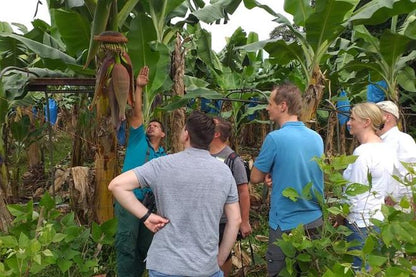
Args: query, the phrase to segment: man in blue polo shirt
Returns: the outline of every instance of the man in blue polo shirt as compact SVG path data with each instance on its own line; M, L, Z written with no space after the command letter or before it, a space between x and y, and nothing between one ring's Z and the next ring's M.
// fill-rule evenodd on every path
M313 158L323 155L323 141L319 134L308 128L298 119L302 106L301 94L298 88L290 83L272 89L267 109L270 119L278 124L280 129L272 132L267 135L252 170L250 180L252 184L272 180L271 207L269 214L269 243L266 255L268 276L277 276L285 266L285 256L281 249L275 244L276 240L282 237L282 232L289 232L302 223L309 234L322 225L322 210L317 199L317 194L323 195L323 173ZM288 188L295 189L300 197L304 188L311 183L311 190L312 198L308 200L300 198L295 201L283 196L282 192Z
M146 66L141 69L136 81L135 100L132 116L129 117L129 137L122 172L125 172L138 166L142 165L151 159L166 155L165 151L161 145L161 142L165 135L161 122L154 120L150 121L145 133L143 123L142 100L142 92L148 81L148 76L149 68ZM142 275L146 267L145 261L149 247L153 237L153 233L141 222L133 215L116 202L115 205L115 215L118 220L116 238L117 270L118 276L129 277L137 277ZM150 188L138 188L133 191L137 197L141 202Z

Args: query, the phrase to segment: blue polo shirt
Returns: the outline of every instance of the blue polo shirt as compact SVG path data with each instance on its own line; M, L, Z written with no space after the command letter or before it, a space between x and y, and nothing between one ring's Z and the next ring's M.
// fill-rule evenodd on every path
M315 157L321 157L323 153L323 141L320 135L314 131L308 128L300 121L295 122L287 122L278 130L272 132L267 135L254 165L258 169L262 172L267 173L271 173L273 182L271 196L271 208L269 214L269 226L275 230L279 227L283 231L290 230L297 227L300 224L307 224L317 219L322 216L322 211L315 194L311 200L299 199L293 201L281 194L287 188L294 188L301 197L302 195L302 190L308 183L312 182L312 192L315 190L323 196L323 173L316 162L312 160Z
M153 148L145 132L143 124L137 128L129 127L129 138L126 151L122 172L130 170L134 168L142 165L146 162L158 157L166 155L164 148L160 146L156 152ZM139 200L143 200L145 193L151 189L147 188L138 188L133 191Z

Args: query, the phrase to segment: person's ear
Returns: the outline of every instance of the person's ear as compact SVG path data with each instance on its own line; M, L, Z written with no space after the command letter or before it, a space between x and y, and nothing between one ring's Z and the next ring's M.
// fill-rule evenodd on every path
M279 104L281 104L281 112L285 112L287 109L287 103L284 101L283 101Z

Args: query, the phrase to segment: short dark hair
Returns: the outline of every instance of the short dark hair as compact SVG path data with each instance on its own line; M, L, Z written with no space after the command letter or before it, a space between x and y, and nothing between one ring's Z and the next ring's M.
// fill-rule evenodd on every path
M275 98L272 100L274 100L276 104L280 104L282 102L286 102L286 104L288 108L288 113L291 115L296 115L300 117L301 116L302 104L302 99L301 92L298 87L291 83L284 83L286 84L279 85L274 87L272 91L276 91Z
M155 122L159 123L159 124L161 127L162 132L165 132L164 127L164 126L161 121L160 121L156 119L151 119L153 120L150 120L149 124L153 122Z
M226 142L232 134L232 124L228 121L221 117L217 116L213 118L216 126L215 129L215 131L220 133L220 137L219 137L222 142Z
M213 119L207 115L199 111L193 111L188 117L186 121L185 127L188 132L190 138L190 142L191 146L196 148L208 150L210 144L213 139L215 132L215 124Z

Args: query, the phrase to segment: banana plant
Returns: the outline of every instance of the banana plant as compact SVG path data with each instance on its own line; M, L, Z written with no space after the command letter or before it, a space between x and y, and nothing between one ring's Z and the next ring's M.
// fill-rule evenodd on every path
M351 17L349 21L354 25L353 38L353 44L352 48L356 50L356 54L351 61L344 67L350 71L360 72L365 71L376 78L387 81L386 96L397 103L399 103L399 93L400 87L407 91L416 92L416 80L415 71L410 64L416 57L416 50L414 50L416 45L416 12L415 14L416 4L412 1L403 0L397 1L392 6L385 2L383 6L375 10L373 6L367 4L357 11L355 15ZM395 16L409 9L414 11L409 13L401 26L396 26L398 21L392 20L391 29L386 31L378 38L372 35L363 24L377 24L386 21L391 16Z
M279 14L275 20L278 23L288 27L296 37L295 41L269 40L256 43L245 47L246 50L253 51L262 48L269 53L269 59L271 63L283 65L289 65L295 62L299 67L303 81L299 78L295 78L291 80L304 90L302 115L301 120L310 124L315 122L317 108L323 96L326 79L321 69L321 65L325 63L328 57L327 51L330 46L346 28L346 24L348 19L352 14L359 1L357 0L338 0L316 1L314 5L310 5L309 1L285 0L284 7L286 12L293 15L293 24L302 27L304 31L298 31L286 17Z
M228 13L233 13L241 2L241 0L223 1L213 1L209 4L205 4L204 1L164 0L157 1L143 1L141 4L141 9L135 11L135 17L130 24L130 30L127 36L129 41L128 46L129 52L136 71L140 69L143 65L148 65L150 69L149 83L143 96L143 104L144 120L147 121L153 116L154 111L151 105L162 91L170 91L173 84L170 75L171 53L174 48L176 36L178 32L186 41L194 41L183 46L187 47L191 47L185 51L197 51L197 56L212 65L216 62L212 52L209 37L206 31L200 29L199 20L208 23L215 22L227 16ZM175 18L176 23L172 25L171 21ZM198 48L192 46L198 43ZM188 65L192 67L193 63Z

